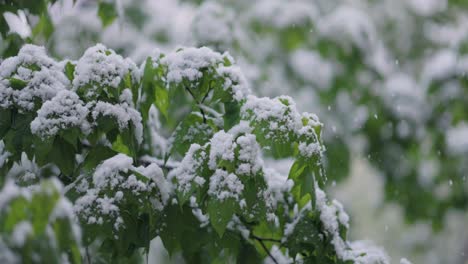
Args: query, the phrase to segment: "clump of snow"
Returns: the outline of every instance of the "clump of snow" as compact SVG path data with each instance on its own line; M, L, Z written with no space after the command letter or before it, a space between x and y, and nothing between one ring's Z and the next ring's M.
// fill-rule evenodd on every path
M316 202L315 206L320 213L320 219L324 226L327 233L331 238L332 243L338 256L339 257L344 260L350 260L356 263L369 264L367 263L385 264L389 264L389 259L385 252L381 249L358 242L354 242L350 243L344 240L340 235L340 227L341 225L349 229L349 216L344 212L343 207L339 202L335 200L330 204L327 199L325 193L315 183Z
M203 166L203 163L206 162L206 154L201 146L197 144L192 144L178 167L173 170L169 172L168 176L169 180L176 179L178 184L177 188L181 193L185 193L189 192L193 183L201 187L206 181L204 178L199 176L198 169Z
M436 13L444 11L448 6L447 0L408 0L406 2L410 9L417 14L421 16L430 16L436 14Z
M100 92L99 87L105 87L118 88L121 83L128 74L135 80L139 80L140 73L135 63L128 58L124 58L116 53L112 50L107 48L102 44L98 44L89 48L88 48L82 57L77 62L73 82L73 90L85 89L84 96L91 98L98 96L97 92Z
M302 1L290 1L286 2L279 0L262 0L264 1L259 1L254 5L250 15L254 21L257 21L265 25L272 26L276 28L283 29L296 26L304 26L312 23L318 14L318 10L316 10L315 6Z
M276 260L274 261L269 257L266 258L263 263L266 264L290 264L294 263L294 261L288 254L288 252L283 253L280 248L276 245L273 245L270 251L271 256Z
M129 170L133 168L133 160L128 156L124 154L119 154L106 160L100 165L96 169L93 175L93 183L95 187L100 189L105 188L115 188L119 185L124 181L124 176L119 173L128 173Z
M264 171L264 176L268 187L265 193L266 203L269 208L276 209L279 204L285 202L286 194L289 193L294 185L294 181L288 178L287 174L282 174L271 168L265 168Z
M400 259L400 264L412 264L408 259L404 258Z
M317 154L320 154L322 149L320 144L316 142L308 144L303 142L301 142L298 147L300 154L305 157L311 157Z
M238 156L237 158L239 163L236 169L236 173L240 175L253 175L259 172L262 168L263 163L260 157L260 148L256 140L255 135L251 134L240 135L236 140L236 145L239 147L238 152Z
M456 71L457 63L457 55L454 50L447 49L443 49L438 51L434 54L429 57L426 61L422 72L422 76L423 80L427 82L441 80L451 76Z
M224 82L223 86L224 90L231 92L235 100L240 101L245 98L251 93L248 83L239 66L221 66L217 68L217 72L219 75L224 77Z
M346 5L342 5L318 21L317 27L320 34L335 41L344 48L349 50L351 47L349 46L350 42L364 52L371 50L377 45L377 35L373 24L369 16L365 12L355 7Z
M3 140L0 140L0 167L1 169L6 162L7 162L8 158L11 154L7 151L5 149L5 144Z
M207 71L212 73L217 65L223 62L224 56L221 54L213 51L207 47L195 48L189 47L191 48L184 48L174 52L170 53L165 57L161 59L161 63L167 67L167 81L170 83L174 83L178 84L185 80L192 82L197 82L203 75L203 71Z
M244 189L244 186L238 177L234 173L230 173L224 170L217 169L214 173L210 178L208 194L215 197L219 200L222 201L229 198L234 198L237 202Z
M320 54L314 51L304 50L295 50L290 56L289 62L292 69L297 75L305 81L311 83L321 90L325 90L329 88L333 79L335 72L333 63L322 58Z
M248 96L246 101L241 110L242 119L250 120L250 125L260 130L265 138L281 143L288 142L292 143L296 140L302 142L306 142L307 144L318 143L319 136L316 129L322 126L315 114L305 113L300 114L297 110L294 102L289 96L282 96L271 99L266 97L260 98L253 96ZM319 149L318 153L322 152L321 145ZM303 145L303 150L305 150L306 145ZM308 145L311 149L314 145Z
M14 106L18 107L20 111L31 111L36 107L35 100L38 99L42 102L52 99L60 90L68 89L69 81L63 72L59 63L52 59L47 55L44 47L27 44L20 49L17 56L5 59L0 65L0 107L7 108ZM25 86L19 89L11 86L15 79L24 84Z
M265 137L272 138L276 136L277 131L284 133L286 133L292 130L299 130L301 123L300 116L297 112L293 100L289 97L283 96L272 99L266 97L260 98L251 95L247 97L247 101L242 107L241 112L246 119L252 119L257 122L269 122L269 127L265 131Z
M22 221L16 224L12 234L12 241L16 246L21 247L26 243L27 237L33 234L33 229L31 223L27 221Z
M452 127L447 130L446 133L445 139L448 152L452 154L453 155L464 155L468 154L468 123L466 122L462 122Z
M120 131L127 129L131 122L134 128L135 133L135 137L140 144L143 139L143 131L142 118L140 112L130 106L128 102L123 102L119 104L112 104L107 102L99 101L92 108L91 112L92 116L95 121L101 116L106 116L115 118L119 127Z
M202 45L213 45L227 48L233 42L233 15L230 13L219 4L214 2L208 1L210 2L204 2L199 8L192 22L193 32L196 42Z
M152 206L155 210L162 210L167 203L172 192L172 185L164 176L162 169L157 165L153 163L145 167L133 167L133 159L124 154L119 154L102 162L96 169L92 178L92 188L87 189L85 193L77 199L74 206L74 210L85 223L102 225L106 223L111 225L115 231L124 227L124 221L121 215L121 207L125 207L127 202L136 199L141 203L142 208L147 208L147 203Z
M141 166L136 168L135 170L145 176L151 179L153 183L155 183L159 192L160 199L151 198L151 202L154 208L158 210L162 210L169 199L172 192L172 184L166 179L162 170L158 165L153 163L145 167Z
M46 101L38 111L37 116L31 123L31 132L38 135L43 138L55 136L60 130L68 129L73 127L77 127L85 134L90 133L90 125L87 118L89 110L79 98L77 94L68 90L62 90L52 100Z
M214 135L210 141L211 146L210 150L209 159L208 166L209 164L210 169L215 170L219 161L221 160L234 162L235 155L234 151L238 145L234 142L234 138L232 134L227 133L223 131L220 131Z
M17 33L20 37L24 39L30 36L31 34L31 29L29 25L25 14L23 10L18 10L18 14L17 15L11 12L5 12L4 11L3 16L8 25L11 34L12 33Z
M399 118L405 120L410 120L418 123L424 120L427 115L427 104L425 95L425 91L410 75L403 73L396 73L389 76L388 77L383 86L382 96L385 104Z

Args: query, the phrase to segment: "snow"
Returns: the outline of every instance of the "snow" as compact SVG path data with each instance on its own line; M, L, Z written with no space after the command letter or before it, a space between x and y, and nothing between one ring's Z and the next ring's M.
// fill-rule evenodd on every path
M174 170L170 171L168 175L168 179L172 181L172 179L177 179L177 188L180 192L185 193L189 192L191 188L194 183L199 186L201 186L205 183L205 179L199 176L198 169L202 166L205 161L205 153L200 145L196 144L192 144L184 157L179 165Z
M69 85L69 81L62 71L60 64L49 57L46 53L44 47L27 44L20 49L17 56L6 58L0 65L0 107L7 108L14 106L18 107L20 112L27 111L32 111L35 107L35 99L37 98L43 102L51 99L61 90L66 89ZM21 89L14 89L11 85L9 78L17 79L25 82L26 86Z
M311 83L318 88L322 90L327 90L331 85L335 74L335 65L329 61L323 58L319 53L314 51L304 50L299 49L293 52L290 56L289 63L295 73L301 78L305 81Z
M320 219L327 233L331 238L332 243L338 256L343 260L350 260L355 262L353 263L359 263L366 264L373 263L378 264L383 263L387 264L390 263L389 259L385 252L382 249L372 246L361 241L352 242L350 243L342 239L340 235L340 225L342 225L349 229L349 216L344 212L343 207L338 201L334 200L331 204L327 201L326 194L315 183L316 205L315 205L320 214Z
M0 192L0 210L4 210L8 205L9 202L17 197L18 197L22 196L29 200L32 195L30 192L28 192L23 188L18 187L14 182L13 180L7 179L1 191Z
M240 136L236 139L236 144L239 148L238 152L238 156L237 158L239 162L238 166L235 172L240 175L253 175L257 173L262 169L263 163L260 157L261 153L260 152L260 148L256 140L255 135L249 134L244 135Z
M131 199L135 199L141 203L141 206L145 207L147 202L151 205L154 210L162 210L168 202L173 190L172 185L165 177L161 168L157 164L152 163L145 167L133 167L133 159L124 154L118 154L100 163L96 169L92 177L92 187L87 189L85 193L77 199L74 205L74 210L80 218L89 224L95 224L100 225L107 224L111 224L115 232L126 226L120 214L122 207ZM146 179L141 179L142 175Z
M119 154L115 156L106 160L101 164L97 167L95 172L93 175L93 182L94 186L100 189L107 187L114 188L122 182L124 178L120 174L121 172L126 173L133 168L133 160L128 156L124 154Z
M400 264L412 264L408 259L404 258L400 259Z
M244 186L238 177L234 173L229 173L225 170L217 169L214 173L210 178L208 194L215 197L219 200L222 201L229 198L234 198L237 202L244 189Z
M5 149L5 144L3 140L0 140L0 168L2 168L4 164L8 161L8 158L11 154L7 151Z
M40 136L43 138L55 136L59 131L76 127L80 129L84 134L88 134L90 131L90 125L86 118L89 112L88 108L84 104L79 98L77 94L68 90L64 90L57 93L57 94L52 100L46 101L38 111L37 116L31 123L31 132Z
M240 101L248 96L251 92L249 87L248 82L240 68L241 67L235 66L220 66L217 68L217 72L219 75L224 77L224 85L223 83L224 90L229 91L233 94L233 99L240 102Z
M263 0L255 3L252 9L250 16L256 21L258 21L265 25L271 26L276 28L283 29L290 27L307 25L307 24L312 22L318 15L318 10L316 10L314 5L311 5L303 1L290 1L286 2L279 0Z
M280 248L276 245L273 245L271 248L270 253L273 258L274 258L276 262L274 262L268 255L265 259L263 263L266 264L290 264L294 263L294 261L287 253L283 253Z
M156 199L151 199L153 207L158 210L162 210L167 203L172 193L173 185L166 179L162 170L158 165L153 163L145 167L140 166L136 168L136 171L149 178L156 184L160 196L160 200Z
M225 12L225 9L220 4L209 1L202 4L198 10L192 22L193 33L197 43L204 45L221 45L221 47L227 47L233 40L233 31L232 24L233 17L231 13Z
M94 98L98 95L98 87L109 87L117 89L121 83L128 74L135 80L139 80L140 73L136 65L128 58L124 58L116 53L112 50L107 48L101 43L87 49L82 57L77 62L73 83L73 88L75 91L79 89L86 89L85 97Z
M468 154L468 122L462 122L448 129L445 136L446 146L449 153L453 155L464 155Z
M337 42L349 51L351 47L346 44L350 41L358 48L365 52L372 50L376 46L377 37L376 30L369 16L363 11L353 6L347 5L340 5L339 7L318 21L317 27L318 31L321 35Z
M427 102L425 90L409 75L405 73L396 73L387 77L387 79L383 85L382 97L387 107L401 120L409 120L416 123L422 122L427 116Z
M422 76L423 80L428 81L426 82L441 80L445 78L450 77L455 71L457 64L457 57L456 53L452 50L446 49L441 49L427 58L426 63L425 61Z
M421 16L428 16L435 15L436 13L444 11L448 6L447 0L408 0L407 3L411 10L417 14Z
M140 112L130 106L127 102L123 102L119 104L113 104L101 101L97 101L97 103L92 108L91 113L94 120L97 121L100 116L107 116L115 118L119 127L120 132L127 129L131 122L134 128L135 136L138 143L141 143L143 139L143 131L142 118Z
M12 242L18 247L23 247L29 235L33 234L33 228L30 222L26 221L21 221L15 225L14 229L12 233Z
M266 138L272 138L279 137L278 132L285 133L289 131L296 131L300 129L302 123L300 119L300 115L298 114L293 101L290 97L283 96L272 99L266 97L260 98L250 95L245 103L241 108L241 112L245 119L252 119L251 122L259 122L263 121L268 122L270 127L262 129Z
M31 29L29 25L25 14L22 10L18 10L18 15L15 14L11 12L4 12L3 15L4 18L7 23L10 30L9 32L12 33L17 33L20 37L24 39L31 36Z
M208 166L213 170L217 169L217 165L221 160L234 162L234 151L237 145L234 141L234 137L230 134L223 131L219 131L214 135L210 141L211 148L210 149L209 159Z
M197 48L189 47L191 48L186 48L170 53L165 57L161 59L161 64L167 66L167 81L170 83L174 83L178 84L185 80L192 82L198 81L203 75L202 70L208 70L208 72L213 71L212 67L214 67L223 62L224 56L206 47Z
M317 154L320 154L321 152L321 145L318 143L312 143L308 144L303 142L301 142L298 147L300 154L305 157L311 157Z

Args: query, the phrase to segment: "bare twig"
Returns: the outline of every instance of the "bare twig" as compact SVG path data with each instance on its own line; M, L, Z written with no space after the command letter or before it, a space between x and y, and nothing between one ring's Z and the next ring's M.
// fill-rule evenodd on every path
M257 236L253 234L251 234L251 237L257 240L267 241L268 242L281 243L281 240L272 238L265 238Z
M251 235L252 238L259 242L261 246L267 254L272 260L275 264L279 264L278 262L273 256L270 252L269 250L264 243L264 239L258 237L254 235Z

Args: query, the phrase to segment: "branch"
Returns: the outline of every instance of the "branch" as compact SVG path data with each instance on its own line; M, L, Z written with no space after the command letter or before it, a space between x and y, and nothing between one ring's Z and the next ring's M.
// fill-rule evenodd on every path
M161 160L154 157L148 156L150 155L145 155L140 158L139 161L141 164L147 166L152 163L156 163L159 166L168 170L171 170L176 168L179 166L179 162L170 161L164 162L164 160Z
M264 239L261 238L254 235L251 235L251 239L252 238L259 242L262 247L267 254L272 260L275 264L279 264L278 262L273 256L270 252L269 250L264 243Z
M277 243L281 243L281 240L272 238L265 238L257 236L253 234L251 234L251 237L257 240L265 241L270 242Z
M64 191L63 194L65 194L69 191L82 179L87 175L85 174L83 174L81 175L71 183L67 185L64 187Z

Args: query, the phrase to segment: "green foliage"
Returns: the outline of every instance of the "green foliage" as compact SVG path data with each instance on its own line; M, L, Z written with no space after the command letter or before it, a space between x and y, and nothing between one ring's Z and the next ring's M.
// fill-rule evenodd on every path
M98 15L104 27L105 27L111 24L117 17L118 16L115 4L114 2L102 1L100 1L98 7Z
M45 180L31 191L26 188L17 187L11 182L7 182L3 188L2 194L7 194L7 196L2 196L2 202L0 208L0 231L2 235L0 242L2 249L1 259L6 262L43 263L61 263L63 260L71 263L81 263L81 239L79 229L73 218L72 209L72 205L66 198L61 195L61 184L55 180Z
M16 56L8 59L8 65L13 64L17 67L10 72L1 64L0 92L6 95L1 104L0 136L7 154L2 169L2 182L8 182L2 194L17 188L14 182L36 188L44 188L59 179L66 186L63 192L50 191L44 196L20 198L18 209L4 211L6 226L30 221L35 234L49 225L55 232L58 243L57 252L66 252L73 263L94 256L104 263L139 262L150 247L150 241L158 235L170 254L178 252L190 263L221 263L270 258L270 249L292 261L339 263L363 259L368 255L355 253L346 240L347 216L338 202L329 203L321 189L327 181L322 166L323 146L321 140L321 124L315 115L298 112L290 97L260 98L251 95L241 73L227 54L219 54L207 48L188 48L146 59L140 73L135 64L101 45L89 48L77 62L58 62L48 57L43 49L30 45L22 48ZM263 157L294 159L288 178L263 165ZM50 222L54 201L67 198L73 203L73 212L67 212L67 221ZM14 164L25 163L27 158L39 169L28 176L34 181L25 181L9 170ZM25 244L15 247L7 243L7 249L28 262L37 248ZM158 134L168 147L161 156L149 144ZM53 73L54 80L38 86L34 81L44 73ZM71 237L70 229L79 224L84 238ZM52 263L60 261L55 250L45 257ZM154 117L150 112L157 109L162 115ZM190 111L171 111L186 106ZM10 228L1 234L12 235ZM70 222L75 216L79 223ZM161 131L155 124L163 124Z

